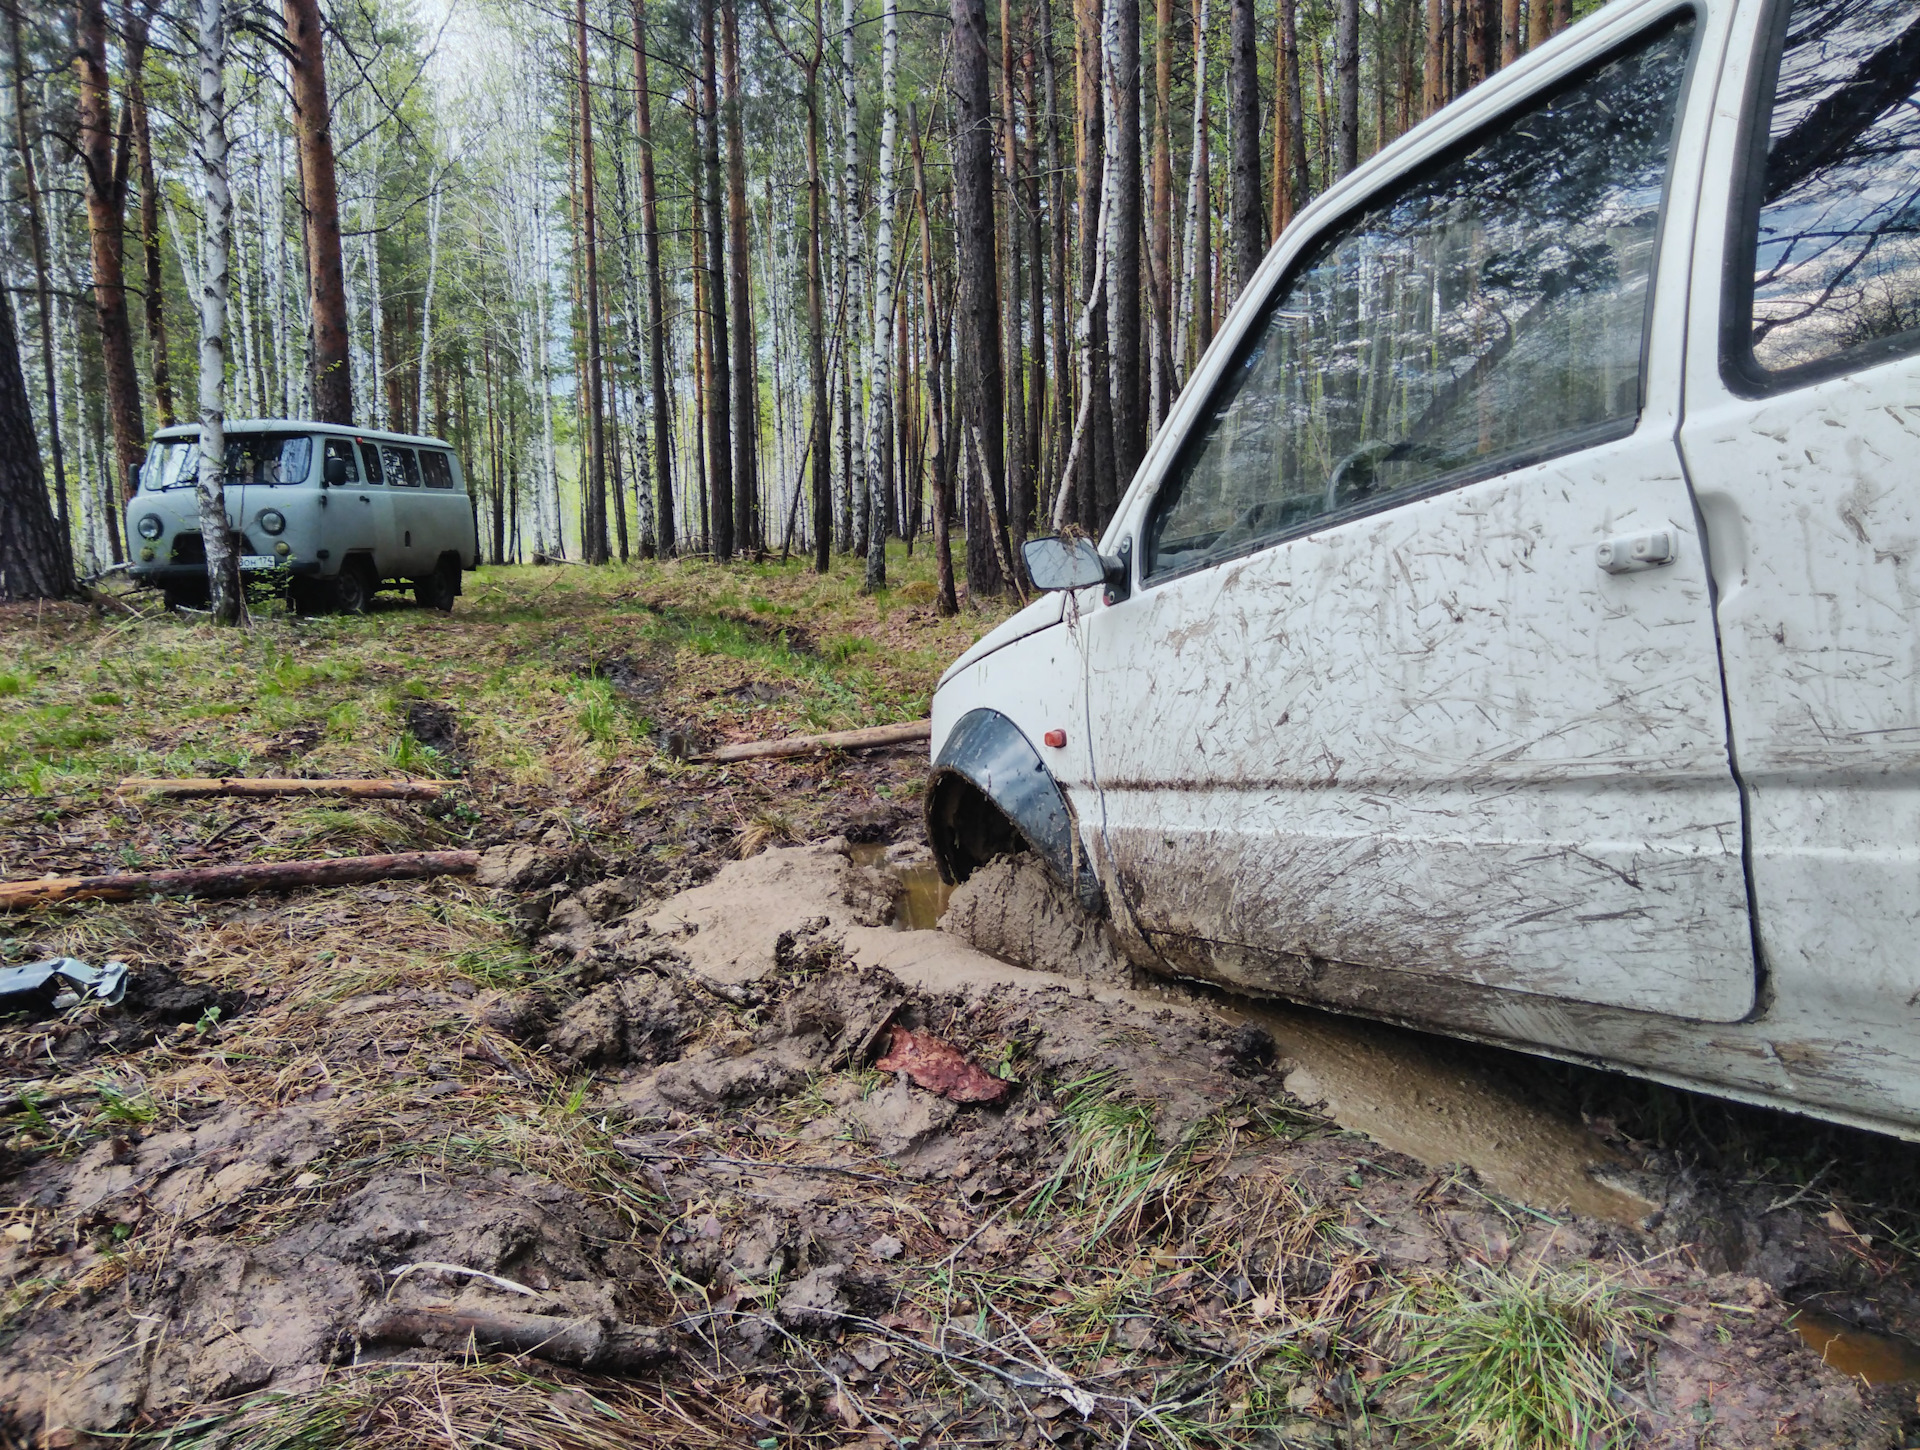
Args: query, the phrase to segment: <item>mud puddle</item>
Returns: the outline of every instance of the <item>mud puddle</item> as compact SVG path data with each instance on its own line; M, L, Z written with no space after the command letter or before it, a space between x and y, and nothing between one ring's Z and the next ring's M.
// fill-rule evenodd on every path
M895 929L905 931L935 930L948 908L955 888L944 881L930 857L917 857L890 862L886 860L889 848L880 843L857 843L850 846L849 853L855 865L885 869L898 884L891 924Z
M1920 1343L1859 1328L1837 1317L1816 1310L1801 1309L1791 1325L1831 1368L1875 1386L1920 1381Z
M1278 1003L1192 988L1129 972L1115 957L1102 962L1083 946L1067 955L1046 950L1062 933L1073 907L1055 898L1037 872L1016 872L962 887L961 909L947 922L947 931L990 955L1019 966L1097 979L1130 980L1137 991L1239 1024L1255 1026L1273 1036L1280 1058L1291 1064L1286 1089L1300 1100L1317 1105L1340 1126L1433 1167L1465 1163L1502 1196L1549 1208L1568 1208L1613 1223L1636 1224L1660 1205L1634 1182L1635 1165L1575 1119L1548 1109L1471 1061L1471 1050L1449 1050L1417 1033ZM851 846L854 863L889 874L898 883L892 925L903 932L939 928L957 889L943 884L930 858L875 844ZM1009 934L1005 918L1039 927ZM1062 930L1048 931L1050 916L1060 915Z

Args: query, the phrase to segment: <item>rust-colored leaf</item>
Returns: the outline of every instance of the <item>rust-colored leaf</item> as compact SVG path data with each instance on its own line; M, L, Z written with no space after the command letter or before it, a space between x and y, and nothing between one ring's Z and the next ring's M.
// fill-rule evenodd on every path
M906 1072L914 1083L958 1103L997 1104L1006 1098L1015 1084L987 1073L946 1041L893 1024L887 1053L873 1065L881 1072Z

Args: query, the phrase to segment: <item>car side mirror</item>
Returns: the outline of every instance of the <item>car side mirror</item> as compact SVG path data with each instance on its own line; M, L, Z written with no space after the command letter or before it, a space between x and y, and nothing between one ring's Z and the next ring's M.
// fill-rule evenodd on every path
M327 486L343 486L347 481L347 459L336 456L325 458L323 470L323 483Z
M1029 575L1037 589L1047 591L1076 589L1111 582L1124 583L1126 569L1123 559L1102 555L1093 541L1084 537L1071 538L1056 536L1031 540L1024 545L1023 552Z
M131 470L130 477L130 491L137 491L140 487L144 469L144 464L135 464Z

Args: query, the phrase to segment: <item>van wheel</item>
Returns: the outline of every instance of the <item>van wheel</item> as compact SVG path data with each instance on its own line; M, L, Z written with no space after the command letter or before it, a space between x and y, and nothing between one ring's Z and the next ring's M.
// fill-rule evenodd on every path
M369 567L364 559L354 558L344 562L334 582L334 605L340 613L352 615L364 614L370 606L376 586Z
M453 559L443 556L431 574L413 581L415 597L421 607L437 610L444 613L452 610L459 588L458 572L459 566Z

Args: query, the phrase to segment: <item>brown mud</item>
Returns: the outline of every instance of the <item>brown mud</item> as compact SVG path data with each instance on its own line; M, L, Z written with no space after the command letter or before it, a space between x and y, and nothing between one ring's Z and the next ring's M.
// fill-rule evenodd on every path
M1300 1013L1214 1001L1132 979L1116 953L1029 862L1000 862L951 894L942 931L903 929L896 919L925 858L912 844L857 852L842 840L761 851L677 892L622 875L569 882L561 842L495 849L485 874L503 909L524 910L555 975L512 991L396 985L326 1004L228 1000L251 1032L302 1032L317 1063L359 1062L406 1084L397 1100L318 1075L154 1132L131 1122L76 1151L15 1164L0 1270L11 1294L0 1394L15 1433L57 1445L230 1409L243 1425L262 1395L320 1396L384 1365L458 1363L496 1344L557 1383L610 1383L552 1365L561 1345L646 1326L667 1362L638 1370L742 1443L1429 1444L1407 1383L1384 1373L1405 1350L1394 1308L1450 1277L1607 1276L1649 1309L1649 1327L1614 1344L1621 1409L1644 1445L1902 1446L1911 1395L1857 1379L1911 1364L1837 1353L1788 1302L1813 1258L1844 1279L1851 1245L1811 1211L1776 1207L1745 1260L1680 1228L1682 1204L1606 1188L1589 1166L1624 1171L1632 1156L1460 1055ZM1003 1105L963 1105L871 1068L892 1027L937 1038L1013 1088ZM548 1074L559 1094L542 1121L493 1122L477 1070ZM126 1017L136 1035L193 1032L158 974ZM390 1339L393 1324L453 1314L502 1327L494 1337ZM102 1013L88 1040L41 1044L79 1063L120 1045Z

